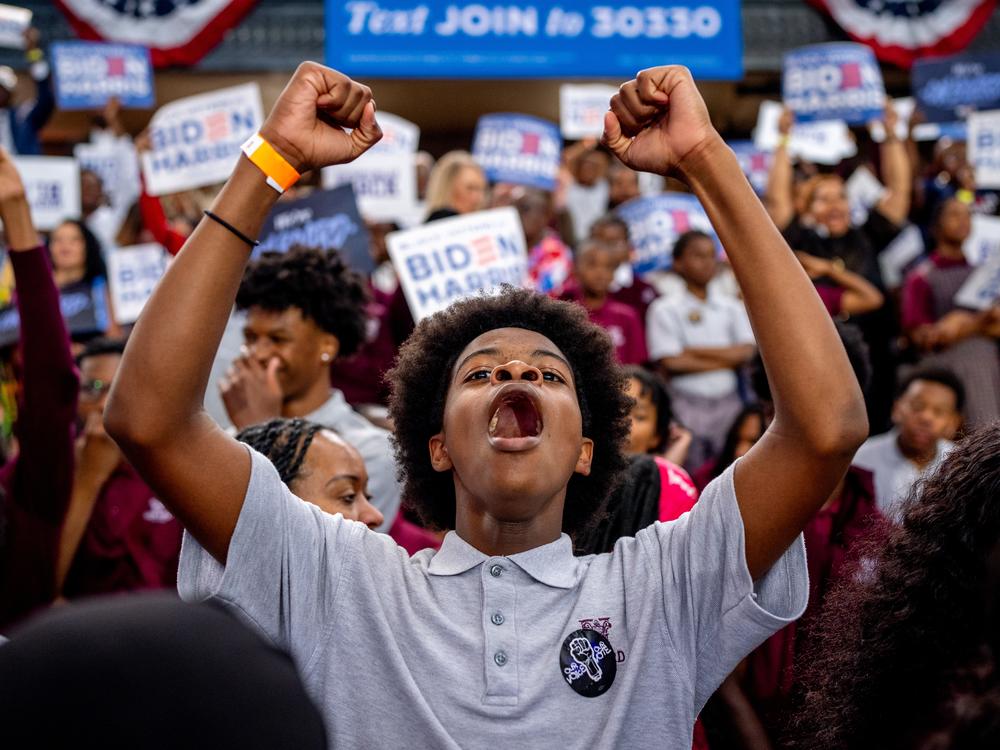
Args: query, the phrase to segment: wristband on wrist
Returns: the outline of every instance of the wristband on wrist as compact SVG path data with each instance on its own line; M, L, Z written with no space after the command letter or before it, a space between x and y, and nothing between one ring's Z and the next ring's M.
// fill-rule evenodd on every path
M282 193L297 182L301 176L299 172L266 141L257 133L249 138L242 146L242 151L252 163L260 169L267 177L267 184L278 192Z
M42 60L44 57L44 51L40 48L35 48L27 50L26 55L26 59L30 62L36 62Z
M974 204L975 198L973 191L963 188L956 191L956 197L958 201L966 205Z
M786 147L790 140L790 135L786 134L779 135L777 145L780 147Z

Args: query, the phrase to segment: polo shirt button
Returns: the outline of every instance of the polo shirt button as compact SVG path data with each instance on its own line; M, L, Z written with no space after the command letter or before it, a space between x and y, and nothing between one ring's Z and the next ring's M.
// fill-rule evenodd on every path
M504 616L498 612L492 615L491 621L494 625L499 626L503 624L505 620Z
M508 662L508 657L505 652L501 650L495 653L494 658L495 663L499 666L502 667Z
M503 568L498 564L494 564L490 569L490 574L494 577L500 577L503 572Z

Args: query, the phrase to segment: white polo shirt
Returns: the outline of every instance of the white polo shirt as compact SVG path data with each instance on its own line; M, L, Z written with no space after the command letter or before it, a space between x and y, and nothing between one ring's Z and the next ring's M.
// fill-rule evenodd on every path
M705 300L698 298L685 288L680 294L655 300L647 311L647 337L649 357L654 360L680 355L685 349L725 347L744 344L754 344L755 340L744 305L741 301L720 293L710 286ZM737 378L735 370L721 369L713 371L671 376L671 384L679 391L706 398L721 398L737 391Z
M803 612L809 595L803 542L799 538L764 578L752 583L745 563L743 527L734 492L731 468L709 486L693 510L671 524L654 524L633 537L621 539L611 554L575 558L569 536L517 555L489 557L450 532L438 553L426 549L411 558L388 537L302 502L288 491L267 459L253 452L252 475L224 569L186 533L179 572L179 593L188 601L214 596L294 656L308 691L324 714L331 747L344 748L622 748L691 748L693 720L713 691L749 651Z

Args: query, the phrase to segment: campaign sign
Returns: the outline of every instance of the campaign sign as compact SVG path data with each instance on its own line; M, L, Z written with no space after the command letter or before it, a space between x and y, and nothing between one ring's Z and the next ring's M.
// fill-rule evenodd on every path
M635 272L640 274L667 269L672 265L672 252L675 241L683 233L690 230L701 230L715 238L715 232L702 206L694 195L682 193L664 193L657 196L635 198L618 207L615 212L628 224L630 237L636 254L633 263Z
M351 185L343 185L331 190L315 190L304 198L277 203L268 215L260 234L260 243L254 252L254 258L268 251L285 252L297 245L329 251L336 250L353 269L367 276L374 267L369 250L369 235L358 210Z
M976 184L978 188L1000 188L1000 109L992 111L970 114L967 121L968 127L968 138L967 142L968 158L975 170Z
M478 121L473 142L472 153L490 181L518 184L549 190L555 190L561 151L561 140L558 127L548 121L527 115L507 113L483 115Z
M135 322L166 269L167 261L167 253L158 243L147 243L139 245L115 248L108 257L108 275L115 320L120 325L127 325Z
M117 98L124 107L149 108L154 106L153 76L149 50L143 46L94 42L75 41L53 43L51 47L52 65L57 105L63 110L97 109L103 107L110 98Z
M368 152L352 162L322 169L323 188L331 188L347 183L352 184L359 211L364 218L376 221L391 221L400 222L416 212L417 196L415 159L413 153L388 153Z
M639 0L526 0L514 3L488 3L459 0L325 0L325 64L353 76L428 78L632 78L638 70L668 63L688 66L696 79L739 80L743 77L741 12L739 0L676 0L669 4Z
M832 43L803 47L786 54L783 63L782 87L784 103L795 113L797 121L806 122L829 120L842 120L850 124L863 124L882 117L886 97L881 72L872 49L864 45L851 43Z
M379 125L382 131L382 138L372 148L369 153L414 153L418 150L419 144L420 129L417 125L403 118L393 114L379 111L376 116Z
M138 161L138 156L129 138L111 139L97 143L81 143L74 147L74 156L82 169L96 173L101 180L103 189L112 206L127 208L139 195L141 190Z
M106 306L104 297L106 288L102 278L93 283L81 281L70 284L59 290L59 299L60 309L68 331L73 337L86 337L101 333L106 327ZM18 310L14 304L0 310L0 348L17 343L20 335L20 323Z
M772 154L756 147L752 141L746 140L726 142L735 154L743 171L754 190L759 195L763 195L766 189L768 177L773 157Z
M1000 108L1000 54L964 54L947 58L935 58L918 59L911 70L912 88L924 117L930 122L951 122L964 119L971 111L996 109Z
M24 32L30 27L33 14L31 10L14 6L0 4L0 47L18 49L25 48Z
M610 100L618 91L616 87L600 84L565 84L560 87L560 130L565 139L599 138L603 133L604 114L609 110Z
M155 113L150 124L152 152L143 154L142 165L147 191L151 195L158 196L220 183L228 178L238 160L243 142L258 130L263 120L263 111L258 83L250 83L188 97L163 106Z
M956 294L953 300L956 306L977 310L985 310L1000 302L1000 255L995 255L987 260L987 262L977 268L968 278Z
M963 252L969 264L976 266L982 265L990 259L1000 255L1000 217L988 216L973 214L972 219L971 233L963 245Z
M790 157L803 159L814 163L835 165L844 159L853 156L857 153L857 147L846 124L840 120L831 120L803 123L797 122L793 125L787 147ZM778 125L782 110L782 104L771 101L763 101L760 106L757 123L753 133L755 146L762 151L772 152L776 149L780 137Z
M34 224L38 229L47 231L53 229L66 219L80 216L80 193L79 166L75 159L67 157L19 156L13 159L24 185Z
M516 209L507 207L439 220L413 229L389 234L387 238L388 250L411 312L416 321L444 309L457 300L481 293L494 291L502 284L525 287L527 278L527 252L522 226Z

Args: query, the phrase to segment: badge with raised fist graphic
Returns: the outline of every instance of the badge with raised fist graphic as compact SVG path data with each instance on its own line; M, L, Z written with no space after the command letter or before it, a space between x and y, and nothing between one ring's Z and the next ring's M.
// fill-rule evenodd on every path
M590 629L582 629L571 632L565 639L560 651L560 665L562 676L570 687L579 694L585 697L596 697L605 693L613 684L617 670L616 654L607 638L597 631Z

